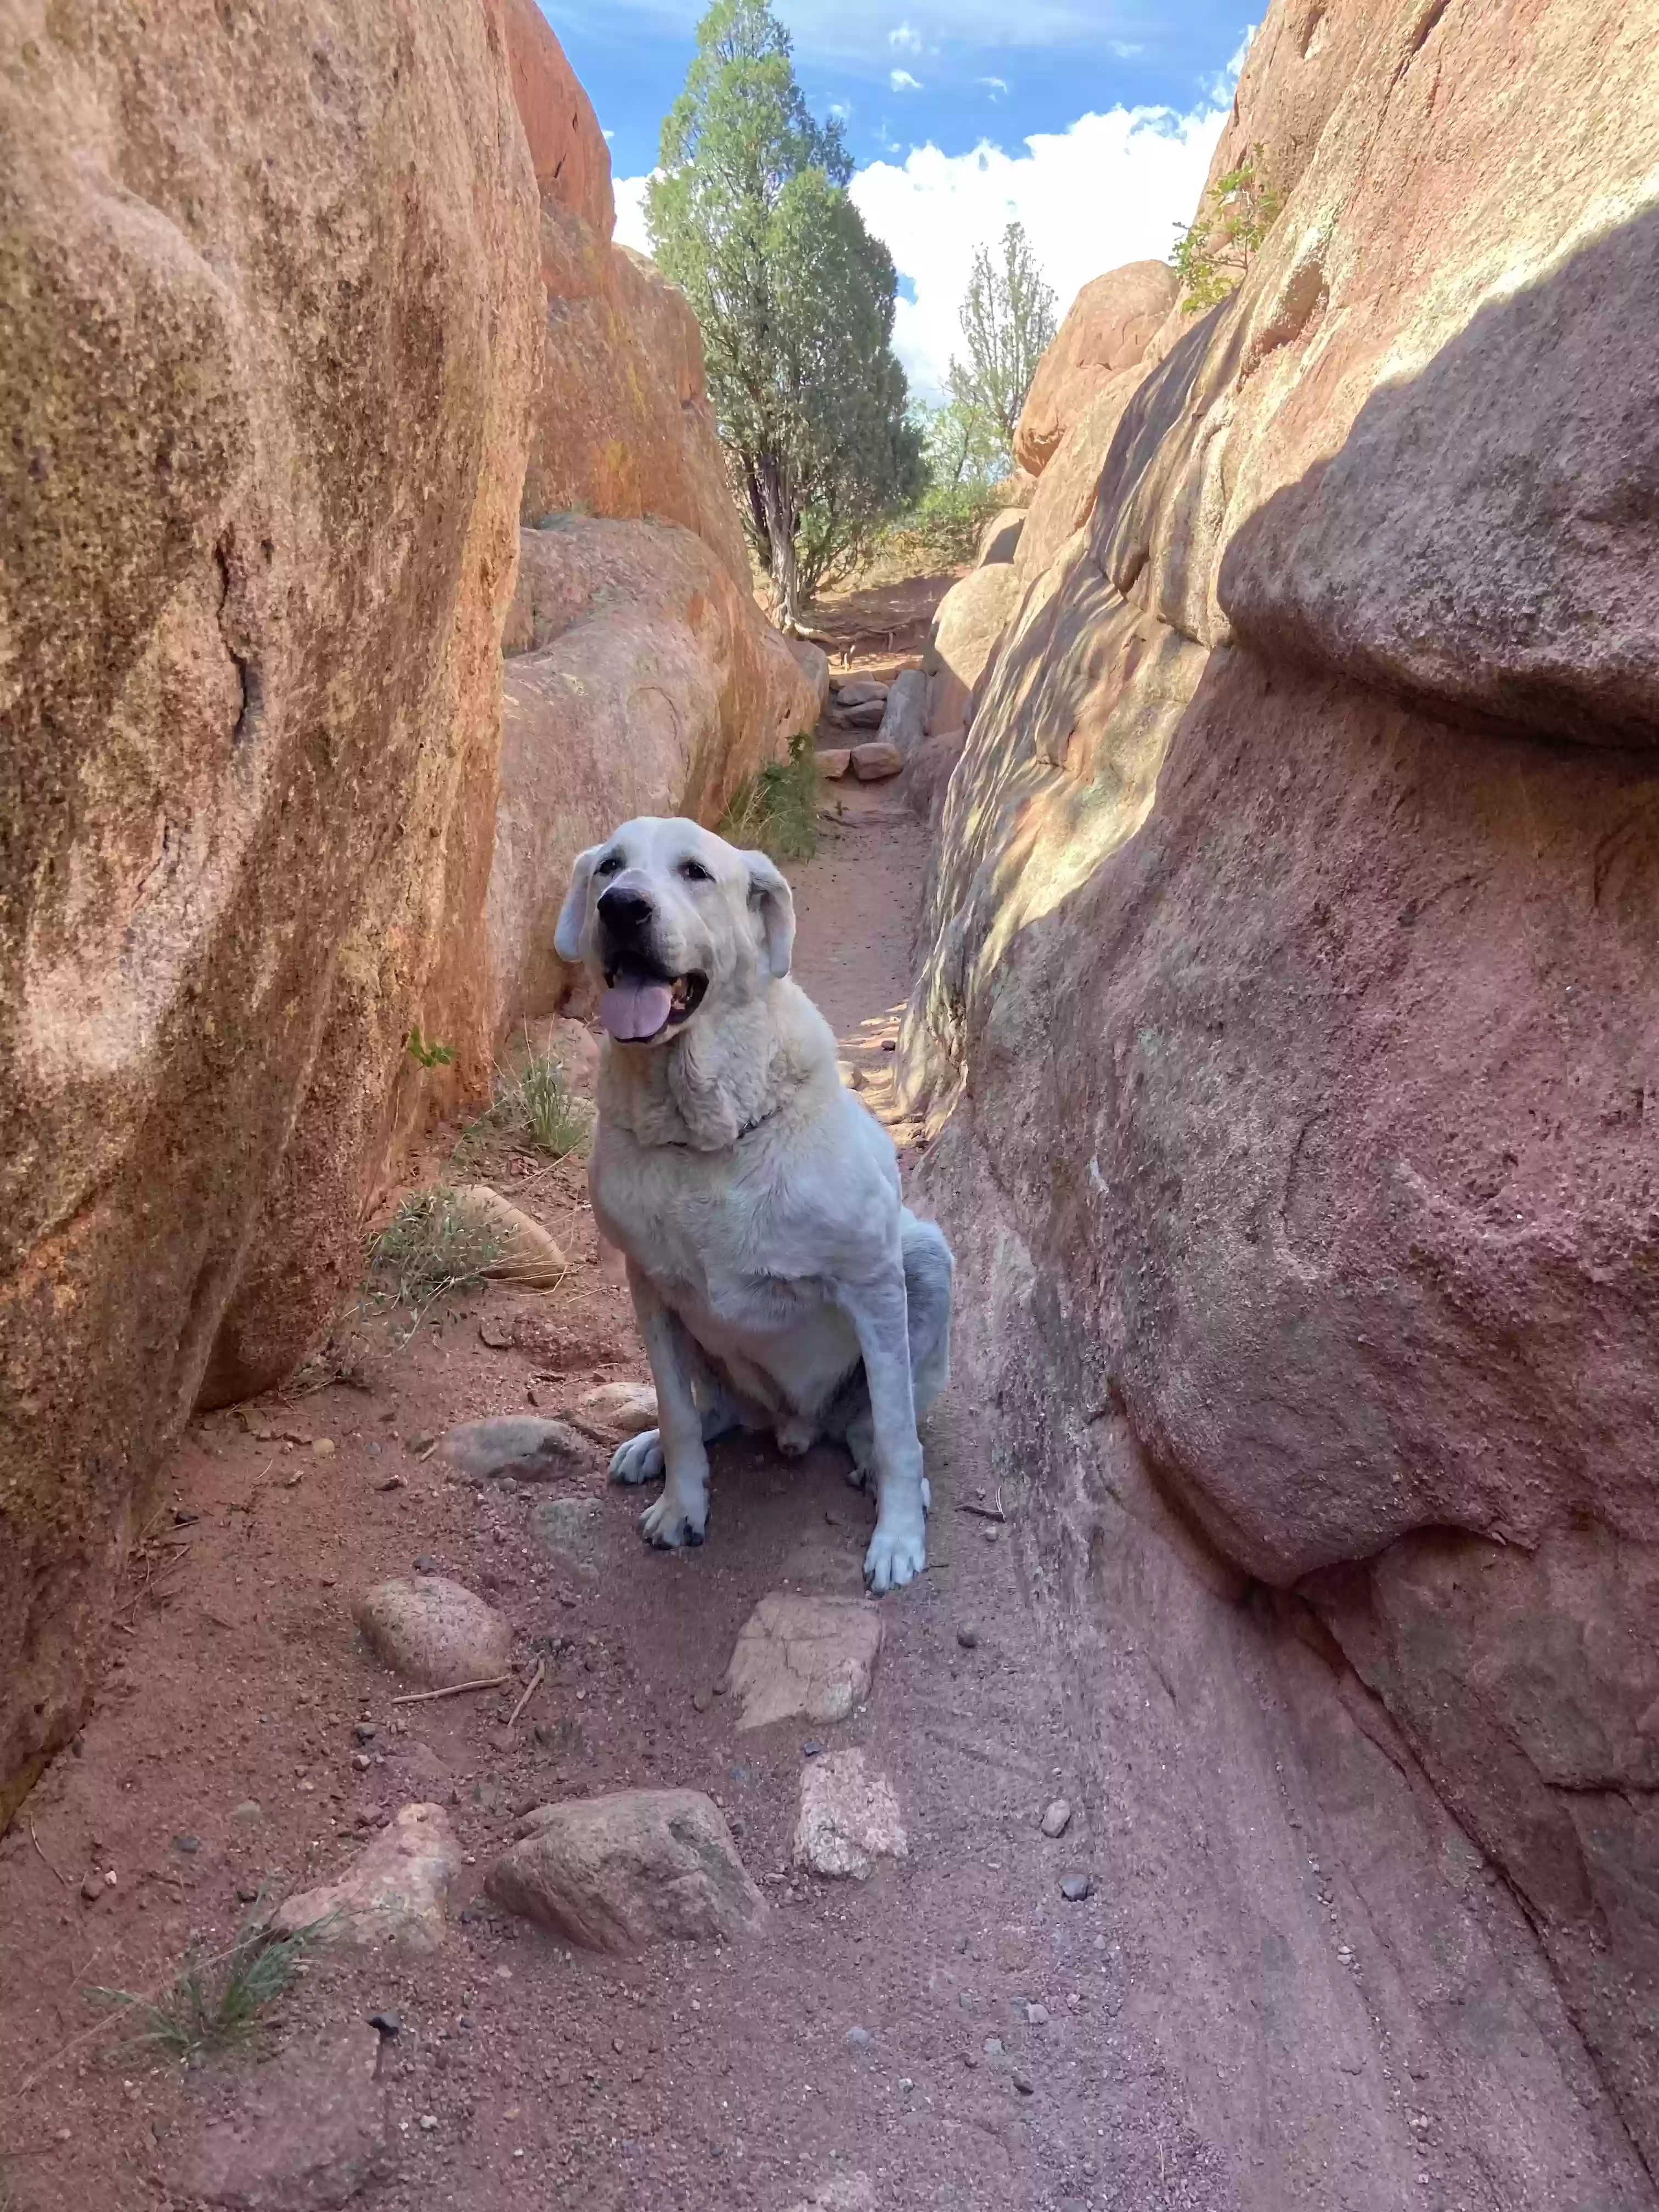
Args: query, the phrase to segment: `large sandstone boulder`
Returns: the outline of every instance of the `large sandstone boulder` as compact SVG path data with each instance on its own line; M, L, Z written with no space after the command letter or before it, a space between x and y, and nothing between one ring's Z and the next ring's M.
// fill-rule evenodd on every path
M1014 451L1021 467L1039 478L1101 387L1139 362L1177 301L1178 281L1173 269L1161 261L1141 261L1121 266L1090 282L1077 295L1055 339L1044 356L1028 392L1015 434Z
M1042 574L1054 564L1067 540L1091 520L1103 470L1128 404L1143 379L1144 369L1137 363L1113 375L1099 386L1066 432L1042 474L1012 561L1023 584Z
M1650 2167L1659 2154L1659 2058L1645 2021L1659 1954L1653 1884L1659 1491L1656 1171L1644 1103L1659 1047L1659 828L1650 799L1659 711L1659 600L1650 517L1659 352L1630 341L1659 295L1658 80L1644 58L1652 21L1608 6L1452 10L1415 4L1312 12L1274 3L1242 83L1234 153L1285 128L1287 204L1241 291L1174 335L1114 431L1091 518L1034 577L982 688L944 808L927 926L933 946L902 1035L901 1097L943 1130L927 1170L940 1218L1019 1284L1027 1324L984 1383L1019 1450L1069 1492L1081 1447L1053 1408L1121 1417L1164 1496L1228 1566L1294 1597L1381 1741L1388 1729L1525 1903L1583 2049Z
M922 665L928 683L927 720L929 730L963 726L968 719L969 701L1018 603L1022 586L1013 563L997 563L971 571L950 588L935 612Z
M489 1067L483 1006L472 976L491 830L502 614L510 589L538 315L534 185L492 11L421 0L296 1L278 9L116 9L68 1L9 15L0 34L0 173L9 309L0 330L0 621L6 737L0 776L0 1820L81 1712L138 1496L204 1384L222 1395L297 1358L356 1269L362 1184L390 1134ZM403 1054L413 1023L459 1048L453 1072L428 1075Z
M499 805L488 906L492 1019L500 1035L557 1005L573 978L553 949L554 927L576 854L635 814L683 814L715 820L736 785L817 720L816 684L702 539L672 524L568 517L522 534L517 592L508 619Z

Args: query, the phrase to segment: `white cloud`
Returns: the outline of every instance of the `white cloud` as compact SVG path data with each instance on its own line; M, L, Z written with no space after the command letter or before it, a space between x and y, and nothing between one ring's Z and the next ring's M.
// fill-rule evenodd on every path
M1006 95L1011 88L1007 81L999 76L988 76L975 79L977 84L989 90L994 98Z
M613 179L617 218L613 236L617 244L628 246L648 256L652 250L645 217L645 195L651 177L643 175L638 177Z
M851 193L871 229L885 242L900 272L912 280L916 297L896 305L894 344L920 397L939 400L950 356L963 348L957 314L976 247L994 241L1011 219L1023 222L1063 313L1085 282L1134 258L1167 258L1177 224L1191 220L1226 112L1226 99L1179 117L1165 110L1119 107L1083 116L1063 133L1032 135L1016 155L986 142L970 154L950 157L931 144L913 149L902 164L877 162L856 173Z
M919 91L923 88L918 80L907 70L901 68L896 68L890 72L889 81L891 89L896 92Z
M920 54L924 47L921 35L908 22L902 22L889 32L888 41L890 46L896 50Z

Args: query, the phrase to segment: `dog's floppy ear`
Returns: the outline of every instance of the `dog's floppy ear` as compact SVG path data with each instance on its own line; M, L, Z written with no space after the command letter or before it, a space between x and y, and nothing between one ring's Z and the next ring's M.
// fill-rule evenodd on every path
M554 939L555 951L562 960L574 963L580 959L586 914L587 896L592 870L603 848L596 845L578 855L574 864L570 885L556 927Z
M762 919L763 946L771 977L776 979L787 976L790 969L795 925L793 896L787 882L773 862L763 853L752 851L743 854L749 874L749 904Z

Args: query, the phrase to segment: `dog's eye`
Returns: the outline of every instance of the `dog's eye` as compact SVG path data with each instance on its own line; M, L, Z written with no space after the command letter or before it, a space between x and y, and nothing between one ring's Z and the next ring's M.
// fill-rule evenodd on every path
M688 881L697 882L712 880L712 872L697 860L690 858L681 864L679 872L683 878Z
M621 855L613 854L607 856L595 866L594 873L599 876L607 876L616 873L622 866Z

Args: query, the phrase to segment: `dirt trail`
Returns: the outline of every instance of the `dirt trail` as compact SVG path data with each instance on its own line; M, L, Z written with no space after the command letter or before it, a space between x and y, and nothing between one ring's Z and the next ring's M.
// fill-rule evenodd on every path
M145 2212L185 2202L171 2187L201 2119L245 2094L246 2059L186 2073L84 2036L89 1986L155 1987L191 1942L222 1946L260 1883L331 1876L400 1804L443 1802L468 1854L463 1898L442 1954L404 1966L325 1954L278 2014L285 2035L394 2009L404 2026L386 2055L400 2166L356 2200L373 2212L543 2208L1025 2207L1113 2212L1609 2211L1643 2200L1516 1911L1364 1713L1344 1711L1324 1661L1182 1550L1110 1436L1069 1498L1042 1499L988 1446L972 1372L959 1372L927 1438L934 1504L927 1574L880 1608L885 1640L868 1706L839 1728L782 1724L744 1735L720 1684L740 1624L771 1589L858 1595L871 1509L829 1449L790 1464L756 1441L715 1448L711 1541L683 1558L649 1553L635 1533L638 1497L608 1488L600 1448L572 1489L599 1501L592 1559L576 1566L537 1543L531 1515L549 1486L447 1482L428 1441L459 1419L569 1404L596 1381L644 1376L621 1287L601 1267L574 1163L511 1184L576 1261L559 1291L477 1297L347 1384L198 1422L168 1474L118 1632L125 1656L82 1738L37 1790L0 1863L0 2203L9 2212ZM623 1963L574 1953L485 1902L483 1875L523 1808L629 1784L690 1785L714 1795L774 1910L763 1939L736 1950L672 1944ZM925 858L923 831L880 793L854 789L797 885L799 977L828 1014L870 1102L881 1107ZM355 1595L421 1560L489 1595L550 1675L516 1732L505 1727L517 1690L401 1709L352 1636ZM862 1884L796 1881L787 1871L800 1774L811 1747L862 1746L897 1792L911 1856ZM1061 1795L1076 1808L1063 1838L1041 1833L1042 1808Z

